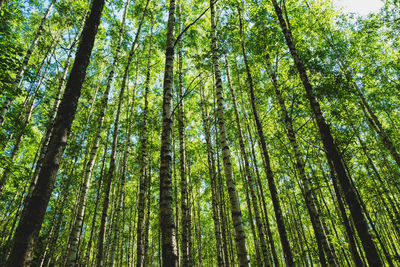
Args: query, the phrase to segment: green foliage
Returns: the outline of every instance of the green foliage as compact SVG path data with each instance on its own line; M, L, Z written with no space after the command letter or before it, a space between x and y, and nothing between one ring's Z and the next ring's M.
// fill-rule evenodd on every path
M296 265L320 264L314 231L304 198L303 185L297 169L294 150L287 136L287 129L266 64L266 51L270 56L273 69L295 131L299 149L329 243L334 247L340 266L352 261L347 234L338 205L322 143L300 78L270 2L261 0L241 1L221 0L216 3L218 19L217 30L227 131L233 163L233 170L245 227L246 239L251 265L257 266L256 247L251 231L250 208L246 202L246 186L232 96L229 92L225 57L228 63L230 78L237 98L240 120L253 179L260 179L261 186L254 182L263 223L268 219L272 234L267 239L269 254L272 241L275 245L280 264L284 264L283 253L259 145L249 98L249 84L242 51L237 6L241 7L244 26L244 41L255 89L256 101L271 159L271 164ZM387 1L379 13L361 17L339 13L329 0L298 1L286 0L284 14L288 21L299 56L304 63L314 90L359 195L364 202L369 225L375 225L374 240L378 245L378 235L386 249L394 264L398 264L399 238L399 168L363 109L355 83L396 148L400 150L399 128L400 118L400 39L399 0ZM8 252L25 197L29 191L47 131L52 128L53 109L70 53L73 60L76 49L72 42L81 33L84 14L89 10L89 1L58 0L45 25L44 31L34 50L21 83L16 89L12 86L27 50L33 39L49 1L6 1L0 12L0 108L10 97L12 104L0 133L0 175L9 172L1 197L0 210L0 259ZM107 244L118 242L117 258L123 266L129 266L136 248L136 226L143 128L144 97L151 24L153 23L153 43L150 71L148 126L148 174L151 179L149 214L148 258L150 266L158 265L160 256L159 239L160 138L163 103L163 81L168 1L150 2L129 73L126 91L123 101L117 144L117 168L113 182L107 229L119 229L119 236L114 237L111 230L107 230ZM210 16L209 11L182 35L183 72L186 148L192 230L193 257L195 265L217 266L217 253L213 219L213 191L218 190L226 234L231 259L236 260L233 226L221 152L216 115L215 85L210 48ZM32 266L39 266L41 260L50 260L52 264L63 265L70 226L75 217L76 204L98 125L98 119L111 65L116 49L125 1L107 1L71 132L35 250ZM104 191L104 181L100 184L108 170L117 100L131 44L135 37L147 1L130 1L119 61L116 67L90 186L80 243L79 264L91 266L94 259ZM179 138L176 113L178 109L178 64L175 54L174 73L173 179L174 216L181 215ZM182 29L195 20L210 4L206 1L181 1ZM209 121L212 146L218 180L217 189L212 187L203 119ZM116 225L117 200L122 191L119 185L126 140L130 140L125 168L126 178L120 216L120 225ZM177 240L181 245L182 225L178 216ZM90 249L89 262L85 262L92 229L94 234ZM202 118L201 104L207 109L208 117ZM201 102L200 89L205 91L205 103ZM18 143L21 137L14 158L10 155ZM177 24L175 36L181 33ZM31 114L28 107L34 101ZM384 254L381 243L378 250ZM261 192L267 201L262 201Z

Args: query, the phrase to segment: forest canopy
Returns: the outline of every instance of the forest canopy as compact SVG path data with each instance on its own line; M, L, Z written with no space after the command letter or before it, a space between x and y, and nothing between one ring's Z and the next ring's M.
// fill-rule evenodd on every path
M400 266L400 3L396 0L382 0L382 9L364 16L343 12L330 0L161 0L0 0L0 266L163 266L167 267L212 266Z

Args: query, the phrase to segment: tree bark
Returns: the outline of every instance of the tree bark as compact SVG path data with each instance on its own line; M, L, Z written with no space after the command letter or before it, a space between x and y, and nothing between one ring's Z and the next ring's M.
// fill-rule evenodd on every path
M149 237L150 219L151 199L151 159L149 159L149 162L146 175L148 177L146 178L147 184L147 208L147 212L145 220L144 231L145 229L144 238L144 242L143 246L145 253L144 252L143 266L150 266L148 265L149 257L149 245L148 247L149 241Z
M263 265L261 261L260 248L260 246L255 227L254 222L253 212L249 192L249 182L246 175L243 170L243 164L239 159L239 165L240 173L243 178L243 186L244 188L247 207L250 227L253 239L255 253L257 265L258 267L262 267ZM269 263L268 260L262 262L264 263L265 262L269 267ZM241 155L241 159L243 160L243 155ZM240 158L239 154L237 158Z
M236 98L230 77L229 71L229 67L228 62L225 56L226 69L226 73L228 82L228 86L230 90L232 96L232 100L235 113L236 124L238 129L238 133L240 149L244 162L244 169L245 177L247 177L247 185L249 189L251 198L251 202L254 210L254 214L256 222L258 233L258 237L260 241L260 247L262 252L263 258L263 262L268 266L270 261L267 251L267 246L265 242L265 237L264 235L262 222L260 216L260 212L257 198L254 185L253 176L250 169L250 165L247 151L246 150L242 130ZM249 210L250 212L250 205Z
M151 68L152 41L153 37L152 30L151 28L149 50L147 60L147 69L145 85L144 101L143 118L143 122L141 138L141 148L140 163L139 182L140 180L138 207L137 232L137 261L136 266L140 267L144 266L144 256L147 252L144 248L144 241L145 225L144 221L145 217L145 209L146 201L147 187L149 183L150 176L147 175L148 153L148 98L150 82Z
M178 259L177 254L177 246L175 242L175 229L173 207L173 200L171 172L171 158L172 160L171 149L172 116L173 80L174 48L175 6L175 0L170 0L168 23L167 27L165 63L163 91L162 133L161 136L161 151L160 156L161 160L160 169L160 223L161 232L162 254L162 265L165 266L172 267L177 266Z
M180 170L180 177L181 211L182 232L181 236L182 244L181 242L182 257L183 261L182 262L182 267L188 267L194 265L190 261L191 257L190 252L190 238L189 234L191 226L191 222L189 218L188 202L187 181L186 158L185 137L185 130L184 132L185 124L185 119L183 87L183 77L182 68L183 64L182 47L182 43L180 39L177 44L178 66L178 83L177 90L178 114L177 118L178 122L179 144ZM177 28L180 33L182 29L181 1L178 0L178 19L179 23Z

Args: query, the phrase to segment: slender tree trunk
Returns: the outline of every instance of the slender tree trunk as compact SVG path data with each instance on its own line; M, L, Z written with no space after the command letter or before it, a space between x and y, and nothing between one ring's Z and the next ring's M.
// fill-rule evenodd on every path
M217 47L214 1L210 0L211 14L211 32L212 54L212 59L214 70L214 74L216 82L217 110L220 141L221 142L225 176L231 207L232 220L234 225L236 248L239 264L239 266L249 266L249 261L243 224L242 216L240 208L239 200L232 171L232 162L228 142L225 123L223 102L221 73L219 67L219 57Z
M110 191L108 204L109 208L107 212L108 221L106 218L104 240L103 256L102 263L105 266L112 266L111 259L111 249L113 242L113 235L117 218L116 213L117 204L120 191L120 184L118 180L111 183L111 191ZM118 176L118 168L120 157L120 152L115 157L115 168L116 176Z
M264 222L266 230L265 230L267 234L269 241L270 246L272 251L272 255L275 266L279 266L279 264L278 255L276 254L275 243L273 238L268 216L265 197L260 176L257 165L257 161L256 156L254 149L254 143L252 135L250 131L249 123L247 117L246 112L243 113L245 120L246 124L247 132L249 136L251 153L255 171L257 179L257 183L259 190L260 197L262 204L263 209L260 209L262 216L262 210L264 210L264 216L265 220ZM241 97L242 101L242 107L243 105L243 96ZM240 86L240 81L238 82L239 86ZM242 109L244 110L243 106Z
M153 34L151 29L150 43L147 61L147 69L145 85L144 101L143 118L143 122L141 138L141 146L140 165L139 180L140 182L138 206L137 233L137 261L136 266L140 267L144 266L144 256L146 252L144 248L144 238L145 226L144 221L145 217L146 195L149 176L146 175L147 171L148 157L148 135L147 131L148 125L148 96L149 92L150 80L152 45Z
M148 265L149 251L149 245L148 247L149 239L150 218L151 200L151 159L149 159L149 162L146 175L148 177L146 178L147 184L147 207L147 211L144 228L145 231L144 236L144 241L143 248L145 252L143 262L143 266L150 266Z
M198 253L198 259L199 267L203 267L203 259L202 244L202 240L201 221L201 212L200 203L200 199L197 199L197 235ZM200 197L200 193L199 191L199 195ZM222 266L221 264L220 266Z
M123 192L121 204L122 212L122 223L120 231L120 240L121 238L120 244L118 248L119 254L119 265L117 266L123 266L124 261L125 257L125 253L124 252L126 248L129 248L128 244L127 246L127 241L125 231L125 227L127 220L128 222L126 215L126 194L124 189ZM124 179L126 178L124 174L123 173Z
M308 254L309 261L308 265L309 263L312 267L313 265L312 257L311 253L311 249L309 245L309 242L307 242L306 234L304 229L305 227L305 225L302 220L301 215L299 208L300 204L299 206L295 193L290 196L293 197L295 201L296 206L295 204L294 208L296 212L295 214L297 215L299 222L298 226L300 227L301 232L304 242L306 246L307 251L304 252Z
M242 22L240 11L238 7L239 13L240 27L241 43L245 66L247 75L248 83L250 90L251 104L259 138L260 145L264 158L265 162L265 169L267 177L270 192L277 222L279 234L287 265L290 266L294 266L293 256L291 251L290 244L288 239L281 207L279 198L270 163L269 153L268 153L264 134L261 122L258 116L258 112L256 106L254 89L252 77L246 54L244 38Z
M85 258L85 264L89 265L90 260L90 256L92 245L95 228L97 213L98 208L101 196L101 190L103 183L103 179L105 171L104 172L107 154L108 153L104 153L103 155L101 168L99 180L98 179L97 193L93 214L94 214L91 225L90 229L91 229L88 243ZM107 151L109 143L110 127L107 132L104 151Z
M39 39L43 32L44 26L51 11L56 1L57 0L52 0L49 5L46 11L36 32L35 36L26 53L18 70L17 75L12 85L13 94L18 92L18 88L21 81L28 65L31 56L37 44ZM0 111L0 128L4 127L5 117L10 108L12 104L13 100L10 96L7 96ZM0 3L0 10L3 3Z
M193 262L194 258L193 243L194 245L194 236L192 233L192 222L194 219L194 203L191 201L194 199L193 195L192 184L193 186L192 179L190 168L192 165L189 157L187 161L187 169L188 185L187 189L188 199L187 206L188 204L188 222L189 220L190 227L188 227L188 231L189 247L188 246L189 254L188 252L189 258L189 266L193 266L195 263Z
M328 160L332 161L338 180L343 191L348 204L359 236L366 254L368 262L372 266L382 266L382 263L375 245L370 234L368 225L365 219L361 205L351 185L350 181L343 164L341 155L331 133L329 125L327 124L322 112L318 101L314 94L312 86L308 78L305 67L297 52L291 32L288 28L282 14L282 11L276 0L271 0L274 6L275 12L277 16L287 44L294 60L313 112L319 129L320 134L326 153Z
M331 176L332 183L336 197L336 201L338 205L338 209L340 214L343 221L343 225L345 226L345 229L347 237L347 242L349 243L350 247L351 257L352 255L353 260L357 267L365 265L357 249L356 240L357 240L352 228L350 224L350 222L345 209L345 205L340 194L339 188L337 184L337 180L332 176L336 175L334 174L331 169ZM321 163L320 162L320 167L321 171L326 183L328 183L328 179L325 174L325 172L323 168ZM333 193L331 193L332 198L334 198Z
M138 76L139 72L138 73L139 64L137 64L135 84L134 87L132 99L131 103L130 108L127 109L127 115L128 121L127 125L124 151L123 156L121 175L120 181L121 183L121 191L122 201L119 201L119 208L122 208L123 212L123 217L122 226L114 229L120 236L122 231L122 240L120 250L119 248L120 254L120 262L121 262L120 266L122 266L124 245L124 229L125 229L124 225L126 220L125 211L125 183L127 171L126 169L129 152L129 149L131 145L131 139L130 137L132 133L132 126L134 110L135 101L135 97L137 85ZM130 249L128 249L128 263L129 261L129 257ZM128 245L125 247L130 248L130 246ZM130 233L129 236L130 238ZM114 260L113 263L114 265ZM129 243L129 239L128 242Z
M215 169L215 162L214 155L211 138L209 122L208 114L205 99L203 87L205 86L201 82L200 86L201 104L200 104L205 137L206 141L207 151L208 167L211 186L212 202L213 217L214 225L214 231L216 243L217 258L218 266L226 266L224 256L222 245L221 228L221 218L219 212L218 194L217 185L217 177ZM200 78L201 81L201 75Z
M178 66L178 84L177 88L178 108L178 124L179 140L180 170L181 212L182 232L181 236L181 240L182 260L183 258L182 265L184 267L188 267L194 265L190 261L191 256L189 252L190 240L189 231L190 233L191 221L189 220L188 199L187 180L186 159L185 136L184 127L185 129L185 117L184 104L183 85L183 81L182 64L183 66L182 45L181 40L179 40L177 44ZM181 2L182 1L178 0L178 21L179 19L178 31L181 33L182 29Z
M113 126L113 134L112 151L110 157L110 162L108 171L105 177L105 183L104 198L103 202L101 219L99 231L97 248L96 261L96 266L100 267L104 265L104 259L106 259L104 251L104 244L106 237L106 225L107 217L112 218L112 216L108 216L108 212L113 179L117 168L117 148L119 128L119 124L125 88L123 85L119 93L117 110Z
M90 57L104 4L104 0L93 0L91 11L88 19L85 23L79 47L76 56L74 64L71 71L60 107L55 120L54 126L47 151L38 177L38 181L27 204L24 208L21 218L14 237L14 242L10 256L7 262L7 266L29 266L32 259L32 254L44 217L47 205L53 190L55 180L58 170L60 161L66 145L79 100L84 79L86 75L86 69L89 63Z
M213 92L212 90L213 100L213 108L214 130L215 131L214 138L215 147L216 171L216 182L217 200L220 219L220 226L222 238L222 249L224 260L225 266L235 265L235 259L234 255L233 250L230 227L227 223L229 219L228 217L226 208L227 204L225 200L224 184L222 174L220 162L219 151L220 145L219 140L217 116L216 99L215 86L213 86ZM215 76L213 76L213 84L215 84Z
M249 182L246 175L243 170L242 164L239 160L239 165L240 173L243 178L243 186L244 188L247 207L249 218L250 229L251 229L254 245L255 254L256 258L257 265L258 267L262 267L260 251L260 247L259 243L254 224L254 220L251 202L249 192ZM268 260L266 261L262 261L268 264ZM241 157L239 155L238 158L240 158ZM241 158L243 158L243 154L242 156Z
M161 147L160 181L160 221L162 249L162 265L165 266L172 267L177 266L178 259L177 254L177 246L175 240L175 228L173 210L173 204L171 170L171 161L172 157L171 152L171 146L172 118L173 78L174 50L175 4L175 0L170 0L168 21L166 43L166 57L163 90L163 103L162 124Z
M173 122L172 141L173 163L172 161L173 169L173 176L174 194L175 214L175 227L178 231L180 223L179 217L180 215L180 207L178 203L178 186L176 166L176 157L175 140L176 142L175 133L175 128L176 130L175 123L175 119ZM178 267L180 266L181 259L180 256L179 240L179 236L178 232L175 236L175 240L177 248Z
M261 211L264 210L265 225L266 231L269 241L274 263L277 266L279 266L279 263L275 247L275 243L273 239L272 232L270 228L270 225L268 217L265 197L263 188L258 168L256 156L255 151L255 146L249 125L249 121L245 111L243 113L248 136L249 137L251 153L254 167L257 179L257 183L261 197L260 197L262 204L263 209L260 209ZM242 93L240 77L238 72L238 84L239 90L241 94L241 102L242 110L246 110L244 104L244 99Z
M110 231L112 230L112 244L110 247L110 261L108 265L106 266L110 266L112 267L116 265L117 259L117 249L119 241L121 228L121 209L123 198L123 197L125 190L125 177L121 172L120 177L120 186L118 191L119 193L117 197L116 196L115 210L114 214L115 222L112 229L110 229Z
M267 246L265 242L265 237L264 235L262 222L260 216L260 212L258 204L257 196L256 196L253 178L250 168L248 154L246 150L239 115L238 107L234 91L230 77L229 70L229 64L225 56L226 68L226 72L228 83L229 88L232 96L232 100L235 113L236 124L238 129L238 133L240 149L242 156L244 160L244 169L245 177L247 177L247 182L250 193L251 198L251 202L253 206L256 223L258 232L258 236L260 241L260 247L262 252L263 258L263 262L268 265L269 259L267 251Z

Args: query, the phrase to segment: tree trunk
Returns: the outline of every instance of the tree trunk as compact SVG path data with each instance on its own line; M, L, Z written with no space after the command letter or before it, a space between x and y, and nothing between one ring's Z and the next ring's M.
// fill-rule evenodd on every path
M98 208L101 196L101 190L103 183L103 179L105 171L104 172L107 153L104 153L103 155L100 173L100 177L98 179L97 193L93 214L94 214L91 225L90 229L91 229L88 243L86 251L84 263L87 265L89 265L90 256L92 245L95 228L97 213ZM107 151L109 143L110 127L107 132L106 138L104 146L104 151Z
M197 235L198 253L198 259L199 267L203 267L202 244L202 240L201 221L201 212L200 203L200 199L197 199L197 221ZM200 190L198 193L200 197ZM222 266L221 264L220 266Z
M223 253L225 261L226 267L228 266L235 265L235 258L233 250L231 225L229 223L229 217L227 214L227 203L225 200L225 195L223 183L223 178L220 163L220 159L219 152L220 144L218 141L218 123L216 119L214 120L215 138L215 154L217 170L217 187L216 185L218 200L219 207L219 211L221 222L220 226L221 228ZM216 94L213 89L213 117L217 118L216 98Z
M318 126L320 134L328 160L332 161L338 180L343 191L346 200L349 206L356 228L366 254L368 262L372 266L382 266L382 263L375 245L370 234L368 225L364 216L361 205L351 185L350 181L343 164L341 155L331 133L330 128L323 115L318 101L314 94L312 86L308 78L305 67L298 54L294 42L293 37L284 20L281 9L275 0L271 0L274 6L275 12L278 17L279 23L292 56L304 87Z
M240 173L243 178L243 186L244 188L247 207L250 227L253 239L256 259L257 265L258 267L262 267L260 251L260 247L255 228L254 223L253 212L251 206L251 202L249 192L249 182L246 175L244 173L241 161L239 161L239 165ZM269 265L268 263L269 261L267 260L263 262ZM240 155L238 157L240 160ZM243 154L242 156L241 158L243 158Z
M119 129L119 124L125 88L126 87L122 86L118 98L118 104L117 111L114 122L113 127L113 134L112 151L110 157L110 162L108 171L105 177L105 182L104 199L102 209L102 213L99 233L98 238L97 250L96 261L96 266L100 267L104 265L104 244L106 237L106 221L108 216L108 212L113 179L117 168L116 164L117 152L118 135ZM110 215L109 218L113 218Z
M178 183L176 175L177 174L176 169L176 159L175 140L176 142L175 133L175 119L173 122L172 130L173 128L172 135L172 146L173 160L172 164L173 170L173 178L174 194L175 214L175 222L174 220L175 225L175 229L179 230L180 220L179 218L180 214L180 207L178 203ZM179 238L179 234L175 234L175 240L177 248L178 267L180 266L181 259L180 257Z
M144 232L145 230L144 236L144 240L143 249L145 252L143 258L144 256L143 262L143 266L149 266L148 262L149 250L148 242L149 240L150 217L151 201L151 159L149 159L149 162L146 175L147 187L147 205L146 203L147 212L144 225Z
M256 175L258 188L259 193L263 209L260 209L262 215L262 210L264 210L264 213L266 233L269 240L271 250L272 250L273 261L276 266L279 266L279 263L275 247L275 243L273 239L272 232L270 228L270 225L268 217L265 197L259 172L257 162L255 151L255 146L252 135L249 125L249 121L247 117L246 112L243 112L246 128L250 143L251 154ZM241 102L242 110L246 110L244 105L244 101L242 93L239 72L238 75L238 84L239 90L241 94Z
M115 209L114 214L115 222L113 226L110 230L112 237L112 241L110 240L112 243L110 247L110 259L109 264L106 265L112 267L116 265L117 251L117 249L119 241L120 234L121 226L121 209L123 198L123 197L125 190L125 177L121 172L120 177L120 184L118 192L119 192L118 196L115 197L116 200L115 205Z
M165 66L163 90L163 103L162 124L161 147L160 181L160 221L162 249L162 265L165 266L172 267L177 266L178 259L177 256L177 247L175 241L175 229L173 207L173 200L171 172L171 158L172 160L171 149L172 116L173 80L174 48L175 6L175 0L170 0L166 42Z
M200 86L201 104L200 104L205 137L206 141L207 150L208 168L210 180L211 187L212 201L212 206L214 226L214 232L216 243L217 258L218 266L226 266L225 261L222 244L221 229L221 217L219 211L219 206L218 199L219 201L217 186L217 177L215 169L215 162L214 155L211 138L209 122L208 114L205 99L203 87L205 86L201 82ZM201 75L200 78L201 81Z
M184 123L185 115L184 106L183 83L182 64L183 66L182 45L181 40L179 40L177 44L178 48L177 54L178 56L178 84L177 88L178 116L179 147L180 163L180 174L181 212L182 232L181 236L181 240L182 260L183 258L182 265L184 267L188 267L194 265L190 261L191 256L189 252L190 240L189 234L191 226L191 221L189 220L188 199L187 180L186 159L185 136L184 127L185 129L185 121ZM178 8L178 31L181 32L182 30L181 1L179 0L177 10Z
M221 142L225 176L231 207L232 220L233 220L235 236L236 248L238 258L239 266L249 266L249 261L243 224L242 216L240 208L239 200L232 171L232 162L228 142L225 123L224 112L221 74L219 67L219 57L218 53L216 32L215 15L214 1L210 0L211 14L211 32L212 54L212 59L214 71L217 101L217 111L220 141Z
M7 266L29 266L32 259L32 254L44 217L47 205L53 190L55 180L58 170L60 161L66 145L79 100L84 79L86 75L86 69L89 63L90 57L104 4L104 0L93 0L91 11L88 19L85 23L79 47L76 56L74 64L71 71L60 107L55 120L54 126L47 151L38 177L38 181L29 200L23 210L21 218L14 237L14 242L10 256L7 262Z
M238 133L240 149L242 156L244 160L244 167L245 177L247 177L247 182L250 193L251 198L251 202L253 206L256 223L258 232L258 236L260 241L260 247L262 252L263 258L263 262L267 264L270 260L268 256L267 250L267 246L265 242L265 237L264 235L262 222L260 216L260 212L258 204L257 196L256 196L253 178L250 168L248 154L246 150L239 115L238 107L234 91L230 77L229 71L229 67L228 62L225 56L226 69L226 73L228 82L228 86L230 90L232 96L232 100L235 113L236 124L238 129ZM250 212L250 205L249 210Z
M147 62L147 69L145 85L144 101L143 118L143 122L141 138L141 147L140 164L139 181L140 185L139 190L138 211L137 228L137 262L136 266L140 267L144 266L144 256L147 252L144 248L144 243L145 223L144 225L146 199L148 180L150 177L146 175L147 171L148 157L148 134L147 130L148 126L148 96L149 92L150 80L152 46L153 34L151 28L150 38L150 42L148 55Z

